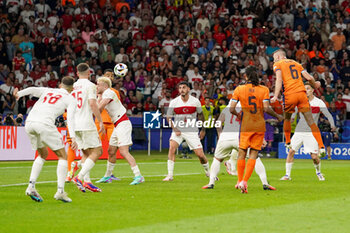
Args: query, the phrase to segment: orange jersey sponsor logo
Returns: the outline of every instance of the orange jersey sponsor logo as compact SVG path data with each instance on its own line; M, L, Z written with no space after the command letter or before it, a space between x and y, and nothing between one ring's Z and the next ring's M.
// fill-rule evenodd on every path
M301 64L293 60L287 59L283 59L279 61L274 63L273 67L274 71L275 72L279 70L282 72L282 76L284 91L284 95L289 95L300 92L306 92L303 81L301 73L305 70L304 69Z
M248 83L249 84L239 86L236 88L233 94L232 100L237 102L240 101L242 108L243 113L241 127L241 132L265 132L265 124L263 106L263 101L269 101L269 89L266 87L261 85L257 86L253 86L252 84Z

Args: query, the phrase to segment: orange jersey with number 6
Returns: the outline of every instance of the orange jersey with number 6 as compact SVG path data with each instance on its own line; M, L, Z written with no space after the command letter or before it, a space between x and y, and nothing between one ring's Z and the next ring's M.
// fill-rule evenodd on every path
M247 84L238 86L235 90L233 94L232 100L237 102L240 101L243 114L242 119L241 128L240 132L265 132L265 126L263 101L269 101L269 89L263 85L254 86L250 83Z
M284 90L284 94L285 96L290 95L292 95L299 92L306 92L303 81L302 74L301 74L304 70L304 69L301 64L293 60L289 59L283 59L276 62L274 63L273 68L274 72L276 73L279 69L282 73L282 77Z

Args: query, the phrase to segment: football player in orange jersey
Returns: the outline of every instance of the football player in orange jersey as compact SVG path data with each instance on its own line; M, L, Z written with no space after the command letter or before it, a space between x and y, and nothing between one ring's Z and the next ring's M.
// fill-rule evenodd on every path
M316 82L312 76L296 61L286 58L286 53L282 50L278 50L273 54L274 62L273 68L276 75L276 80L274 97L271 100L272 103L276 101L282 88L282 84L283 82L284 96L284 129L286 140L286 146L289 150L291 147L290 143L291 141L291 117L297 107L299 112L303 114L307 123L311 129L312 133L316 140L320 148L319 152L321 157L324 157L326 154L320 131L313 119L310 106L303 81L304 77L309 83L315 89L320 87L320 82Z
M106 173L105 174L97 183L109 183L113 180L121 180L112 174L116 163L116 157L121 154L120 153L118 149L116 156L110 156L108 157ZM111 120L111 118L105 108L101 113L101 116L106 130L106 134L109 141L115 127ZM103 76L110 78L113 83L114 78L114 74L113 70L109 69L106 69ZM119 91L113 88L111 88L116 94L118 96L119 100L121 99ZM101 141L103 141L103 136L104 135L100 134ZM99 126L97 121L96 124L98 130ZM100 99L100 95L98 99L99 101Z
M254 169L259 150L260 151L263 144L265 132L265 127L264 112L265 112L281 121L284 120L282 116L275 113L269 105L269 89L265 86L259 85L259 77L255 67L249 65L244 76L248 82L247 84L238 86L234 91L230 107L230 112L235 115L241 120L239 151L237 165L238 181L235 187L241 189L241 193L247 193L247 183ZM236 106L239 101L241 103L242 113L238 113L236 110ZM249 159L246 166L245 158L246 158L248 147L250 150Z

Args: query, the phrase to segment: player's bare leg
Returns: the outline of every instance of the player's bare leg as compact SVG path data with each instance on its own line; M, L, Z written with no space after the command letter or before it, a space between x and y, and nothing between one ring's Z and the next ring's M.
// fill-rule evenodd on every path
M321 160L318 155L319 154L313 153L311 153L311 158L313 159L314 167L315 167L316 173L317 176L320 181L324 181L325 179L322 173L321 172Z
M288 149L290 149L291 135L291 119L292 113L284 112L284 120L283 127L286 140L286 147L287 145Z
M39 176L46 159L48 155L48 151L46 147L42 147L44 148L39 148L37 149L38 155L36 159L35 159L33 163L31 172L28 186L26 190L26 195L30 196L32 200L39 202L42 202L43 200L39 193L37 191L35 187L35 184Z
M130 185L136 185L144 182L145 181L143 176L142 176L140 171L133 156L130 154L129 150L129 146L120 146L119 149L121 155L126 159L130 166L132 171L134 174L134 178ZM109 149L111 152L112 153L115 155L118 149L118 148L114 146L110 146Z
M53 152L57 155L58 159L57 172L57 191L54 197L56 200L60 200L64 202L72 202L72 201L68 196L66 192L64 192L65 178L68 168L67 155L64 147L60 149Z
M211 176L210 175L209 168L209 163L204 153L203 148L199 148L197 149L193 149L194 153L196 154L199 159L201 164L202 164L203 167L207 177Z
M294 160L295 151L292 149L290 149L287 156L286 161L286 166L285 164L286 170L286 174L279 180L291 180L291 172Z
M176 155L175 157L176 150L179 146L179 144L173 140L170 140L169 144L170 144L169 148L168 157L167 166L168 172L167 176L162 180L165 181L172 181L173 179L173 175L175 159Z
M312 116L311 110L310 110L306 112L303 112L303 114L307 123L311 129L312 133L318 144L320 149L320 158L325 157L326 153L322 138L320 131L318 127L315 123Z
M333 159L331 157L331 147L329 146L328 145L327 150L328 160L329 160Z

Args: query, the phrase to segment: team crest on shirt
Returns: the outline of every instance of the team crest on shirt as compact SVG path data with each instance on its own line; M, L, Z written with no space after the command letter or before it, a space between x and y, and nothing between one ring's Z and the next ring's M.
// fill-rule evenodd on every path
M143 115L143 127L146 129L159 129L161 126L161 117L160 119L161 114L158 109L156 112L144 112Z

